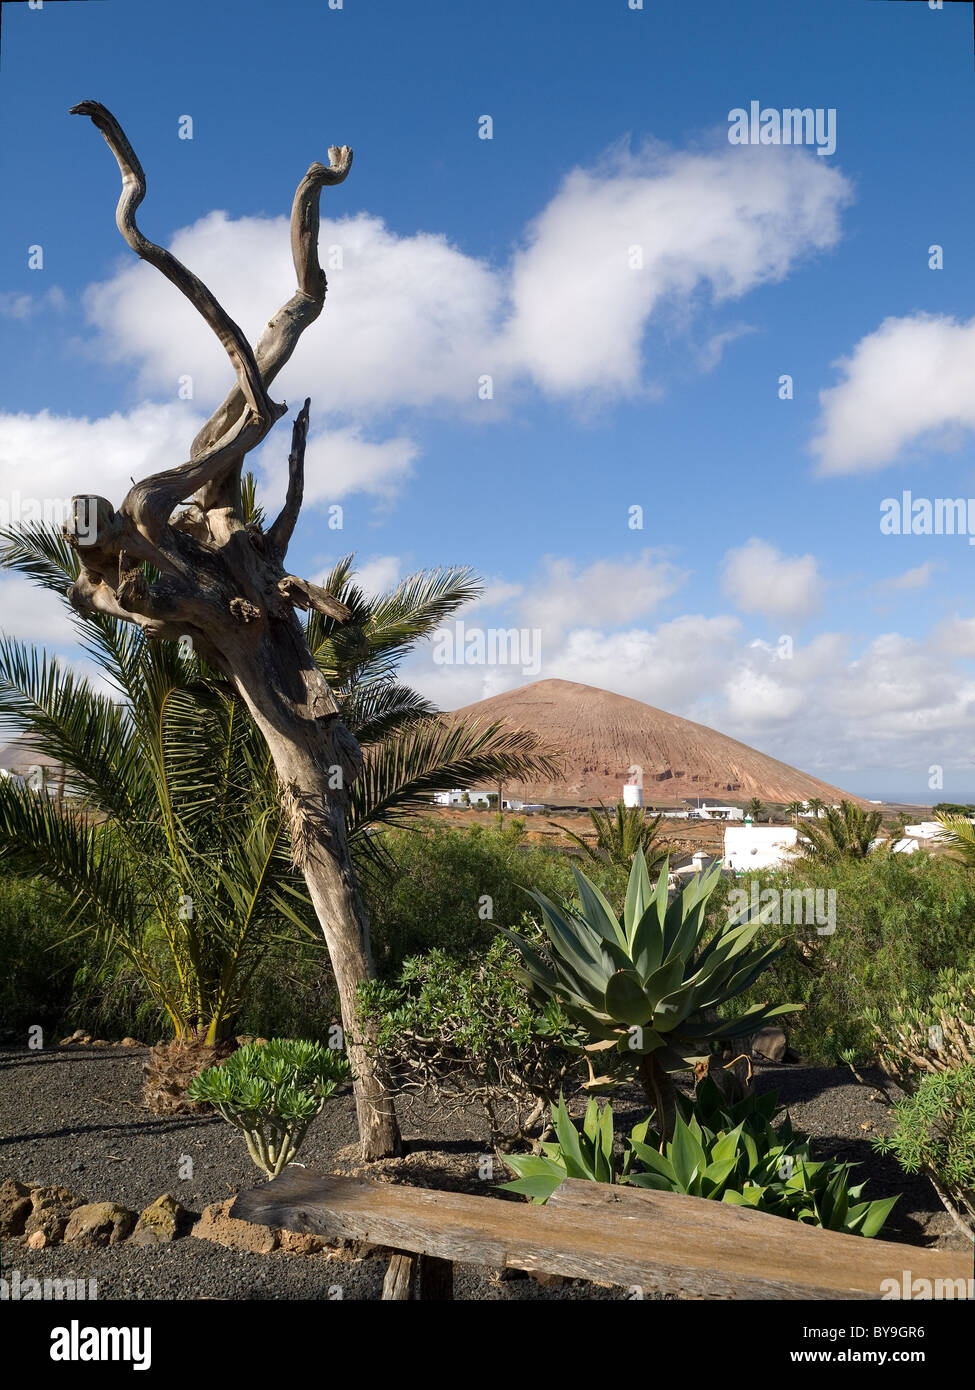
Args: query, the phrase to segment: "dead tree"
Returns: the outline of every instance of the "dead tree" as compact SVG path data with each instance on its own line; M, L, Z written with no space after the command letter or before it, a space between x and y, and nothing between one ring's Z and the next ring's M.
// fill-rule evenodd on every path
M329 165L313 163L297 188L291 215L291 244L298 285L295 295L267 322L255 350L206 286L170 253L146 239L134 218L147 189L144 172L119 123L101 103L84 101L71 112L89 116L115 156L123 178L116 223L131 250L166 276L191 302L221 341L234 367L237 382L193 441L188 462L135 483L117 511L104 497L76 496L67 532L80 557L81 572L68 597L82 615L104 614L138 625L148 638L179 639L188 635L202 658L228 678L266 739L275 767L294 848L327 942L339 995L355 1089L363 1156L375 1158L400 1152L400 1137L392 1102L377 1078L357 1016L356 988L373 973L367 919L345 836L348 788L363 766L359 747L340 719L337 702L313 658L295 609L315 609L341 622L350 613L333 595L287 571L285 557L301 508L309 400L294 420L286 500L279 516L266 530L245 522L241 496L241 465L287 409L269 398L268 387L291 356L301 334L322 312L327 286L317 255L321 188L342 183L351 168L352 152L347 146L329 149Z

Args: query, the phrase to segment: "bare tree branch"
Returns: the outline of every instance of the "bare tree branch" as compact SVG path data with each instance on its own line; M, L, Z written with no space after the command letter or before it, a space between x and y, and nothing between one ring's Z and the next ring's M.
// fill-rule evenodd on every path
M252 349L241 329L230 317L202 281L170 253L147 239L136 225L135 212L146 195L146 179L141 164L117 120L102 104L94 101L84 101L71 108L71 114L88 115L102 134L118 163L122 176L122 190L117 207L116 222L120 233L136 254L159 270L187 297L218 337L233 364L243 399L256 416L269 428L285 409L270 401Z
M285 503L282 511L266 533L266 545L283 560L295 528L302 504L304 483L304 458L309 422L310 398L306 398L302 409L294 421L291 451L289 455L289 478Z
M329 148L329 165L313 163L297 188L291 214L291 248L298 284L295 294L267 323L258 342L255 355L265 389L291 357L302 333L322 312L328 283L318 259L318 240L320 224L320 194L324 186L334 186L345 180L351 167L353 154L349 147ZM190 455L195 459L225 433L242 409L245 398L238 383L194 440Z

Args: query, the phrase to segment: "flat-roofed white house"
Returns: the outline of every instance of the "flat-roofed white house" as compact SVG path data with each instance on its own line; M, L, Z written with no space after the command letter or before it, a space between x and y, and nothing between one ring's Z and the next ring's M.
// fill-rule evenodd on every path
M460 788L447 791L434 792L433 799L435 805L451 807L464 807L469 806L487 808L490 804L489 793L482 791L476 791Z
M725 821L738 821L744 819L744 811L741 807L703 804L705 805L693 809L690 813L692 817L709 820L717 819Z
M747 826L729 826L724 832L724 868L736 873L785 867L792 859L796 850L798 832L795 826Z

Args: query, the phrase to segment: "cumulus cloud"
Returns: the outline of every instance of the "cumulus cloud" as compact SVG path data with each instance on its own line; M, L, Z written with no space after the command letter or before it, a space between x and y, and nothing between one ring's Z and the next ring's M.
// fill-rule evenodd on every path
M904 317L891 317L857 343L851 355L837 363L843 377L837 385L820 392L818 430L811 446L823 474L837 475L877 470L895 461L910 445L923 444L946 450L956 446L963 432L975 429L975 398L970 387L975 369L975 318L963 323L949 316L920 313Z
M508 263L500 266L468 254L437 233L395 234L379 217L367 215L323 219L319 247L330 282L324 324L307 332L298 358L281 373L279 395L312 394L315 405L349 415L446 403L475 405L481 375L515 386L533 383L553 393L633 393L642 389L642 343L651 317L665 304L691 306L703 294L715 302L739 298L758 285L782 279L805 255L835 245L849 186L841 174L802 149L723 147L711 154L648 150L636 155L615 151L598 170L574 170L532 224ZM197 396L217 397L227 387L228 369L219 347L192 309L157 273L141 263L124 265L109 281L90 287L85 302L102 350L120 360L138 362L141 390L175 392L180 377L191 376ZM205 280L252 339L294 288L286 218L230 217L218 210L175 234L170 248ZM736 325L711 337L702 356L708 365L744 326ZM642 266L632 269L636 247Z
M526 244L512 262L510 295L513 309L505 334L508 359L526 370L542 388L554 393L599 390L630 394L640 388L642 340L650 317L666 299L687 301L703 290L716 302L739 298L760 284L781 280L801 257L838 241L840 209L849 197L849 185L840 173L804 152L772 147L751 149L726 146L714 153L689 154L650 149L637 156L619 153L597 171L576 169L527 231Z
M758 538L751 538L744 546L730 550L726 555L723 579L724 592L731 597L742 612L763 614L771 617L801 619L816 611L821 602L821 581L816 560L811 554L795 557L785 557L771 544Z
M559 641L564 631L577 625L619 626L650 613L665 599L676 591L686 576L669 561L655 557L652 551L644 551L637 561L598 561L580 570L569 558L546 557L543 578L526 592L521 607L523 619L530 626L540 629L545 641Z
M79 491L97 493L118 504L136 478L176 466L188 458L189 445L203 419L182 403L143 404L125 414L118 412L99 418L64 416L45 410L39 413L0 414L0 521L18 524L41 519L55 524L64 518L69 498Z

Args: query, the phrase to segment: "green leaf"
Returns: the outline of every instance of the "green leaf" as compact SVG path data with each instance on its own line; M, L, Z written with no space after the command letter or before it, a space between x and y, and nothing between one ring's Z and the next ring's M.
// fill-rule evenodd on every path
M653 1005L638 977L633 971L623 970L612 975L606 985L605 994L605 1010L611 1017L626 1024L642 1026L648 1023L653 1016L654 1010Z

